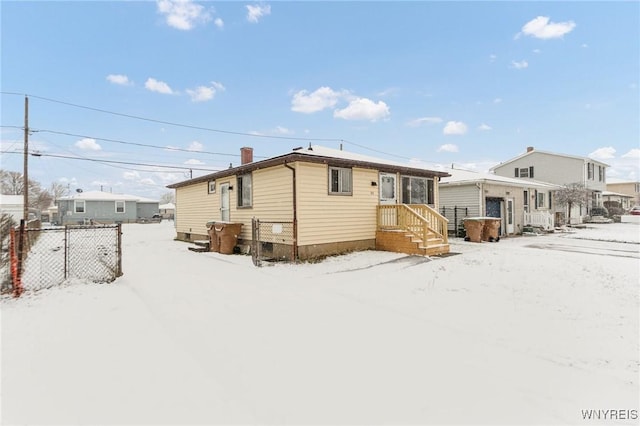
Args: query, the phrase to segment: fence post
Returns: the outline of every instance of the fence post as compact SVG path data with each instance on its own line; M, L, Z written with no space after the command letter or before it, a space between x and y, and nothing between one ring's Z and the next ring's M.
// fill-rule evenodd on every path
M116 235L117 242L116 246L117 254L116 277L119 277L123 275L122 266L122 228L121 230L122 224L118 223L116 228L117 236Z
M64 279L65 281L68 277L68 240L69 230L68 225L65 225L64 238Z
M16 250L15 243L16 235L15 230L12 226L10 229L10 262L12 282L13 292L14 297L19 297L23 291L21 279L21 256L16 254Z

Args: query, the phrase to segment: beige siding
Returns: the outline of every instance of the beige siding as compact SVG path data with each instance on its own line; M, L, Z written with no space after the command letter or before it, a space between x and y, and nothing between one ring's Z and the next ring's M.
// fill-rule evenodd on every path
M231 191L231 201L230 221L243 223L241 238L246 241L251 240L251 222L253 217L265 221L293 221L293 171L283 166L276 166L252 172L252 208L237 207L237 190Z
M372 182L378 182L378 172L374 170L357 168L352 168L353 188L352 195L328 195L328 166L323 164L297 163L298 169L298 245L324 244L340 241L352 241L374 239L376 230L376 208L379 199L378 186L372 186Z
M206 182L178 188L176 192L176 232L181 233L190 233L200 235L207 235L206 222L221 220L220 205L220 186L225 183L229 183L233 188L229 193L230 197L230 206L229 221L243 223L241 238L247 241L251 239L251 222L253 217L267 221L292 221L293 217L292 184L292 171L283 166L278 166L252 172L252 207L237 207L237 180L235 176L220 179L216 181L216 194L207 194L208 186Z
M193 185L182 187L176 189L176 215L175 219L176 229L177 233L185 233L201 235L207 235L206 223L215 217L219 219L219 194L208 194L208 187L207 182L201 182Z

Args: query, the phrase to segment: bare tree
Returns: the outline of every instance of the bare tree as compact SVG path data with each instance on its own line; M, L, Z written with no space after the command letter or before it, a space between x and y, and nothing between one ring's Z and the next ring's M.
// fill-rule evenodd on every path
M175 203L175 193L173 192L165 192L160 198L160 199L159 203L162 204Z
M0 189L2 194L9 195L22 195L23 193L24 184L22 174L18 172L0 170Z
M564 185L562 189L556 191L554 197L557 204L561 206L568 206L568 221L570 224L572 207L576 205L583 206L587 204L588 196L588 191L582 183L573 183Z
M69 194L69 187L59 182L53 182L49 188L49 192L52 196L54 200L56 200Z

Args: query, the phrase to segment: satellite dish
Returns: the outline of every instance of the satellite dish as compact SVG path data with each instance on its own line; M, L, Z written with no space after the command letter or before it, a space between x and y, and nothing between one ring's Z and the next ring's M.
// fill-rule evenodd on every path
M84 191L80 188L77 188L76 191L77 193L81 193Z

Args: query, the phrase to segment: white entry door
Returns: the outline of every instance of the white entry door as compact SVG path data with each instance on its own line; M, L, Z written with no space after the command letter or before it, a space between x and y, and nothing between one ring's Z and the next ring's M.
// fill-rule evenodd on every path
M506 215L506 230L507 234L512 234L515 232L514 217L515 219L514 204L514 199L512 198L507 198Z
M379 180L379 186L380 204L397 204L397 196L396 175L387 173L380 173Z
M220 203L221 221L229 221L230 217L230 202L229 183L222 183L220 186Z

